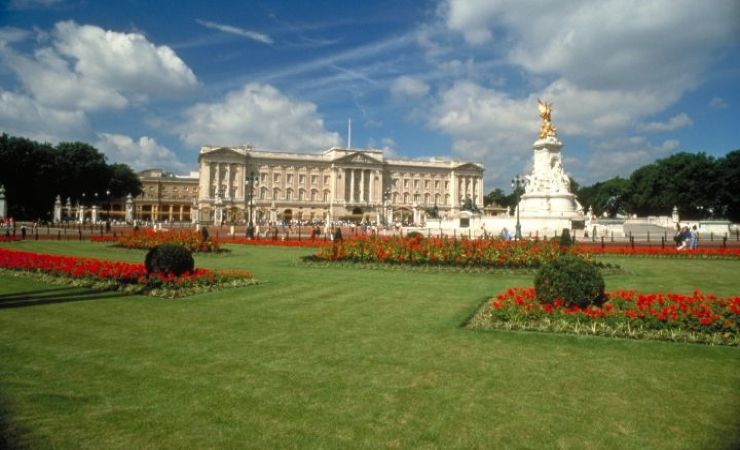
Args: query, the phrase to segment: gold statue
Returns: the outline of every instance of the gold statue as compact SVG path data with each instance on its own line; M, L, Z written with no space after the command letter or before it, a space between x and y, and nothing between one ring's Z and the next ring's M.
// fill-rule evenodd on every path
M549 136L557 137L557 128L552 125L551 120L552 107L552 103L548 102L544 102L538 98L538 104L539 114L542 119L542 122L539 133L539 138L543 139Z

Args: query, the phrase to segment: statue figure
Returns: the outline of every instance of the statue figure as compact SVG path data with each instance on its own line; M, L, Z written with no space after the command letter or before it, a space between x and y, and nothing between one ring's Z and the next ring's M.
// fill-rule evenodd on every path
M539 99L538 100L538 104L539 114L542 120L542 122L539 133L539 138L543 139L549 136L556 137L557 135L557 128L553 126L551 122L552 104L551 102L545 102Z

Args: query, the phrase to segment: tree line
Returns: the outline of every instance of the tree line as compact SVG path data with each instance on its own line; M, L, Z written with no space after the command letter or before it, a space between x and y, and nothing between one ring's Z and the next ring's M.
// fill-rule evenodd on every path
M596 215L613 217L617 215L635 214L639 216L658 215L670 215L674 205L678 208L681 218L691 220L721 218L736 222L740 221L740 148L718 158L701 153L678 153L639 168L626 178L616 177L587 186L581 186L571 178L571 189L585 209L591 207ZM517 198L514 192L507 194L500 189L496 189L485 196L485 205L495 203L507 207L515 207Z
M74 204L77 201L88 204L106 205L109 199L121 198L129 194L136 196L142 192L142 186L138 177L128 165L119 163L107 164L106 157L91 145L81 142L63 142L53 146L48 143L40 143L26 138L10 136L4 133L0 137L0 185L5 185L8 208L8 215L20 219L34 219L48 220L52 218L53 204L58 194L65 203L68 196Z

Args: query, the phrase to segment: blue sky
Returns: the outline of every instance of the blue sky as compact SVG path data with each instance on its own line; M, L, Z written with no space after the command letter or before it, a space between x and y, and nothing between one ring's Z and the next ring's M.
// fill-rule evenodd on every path
M137 169L161 167L183 173L196 169L199 146L252 144L259 149L312 152L347 143L347 120L352 118L352 146L385 149L388 155L405 158L445 157L482 162L486 167L486 190L507 185L514 174L528 172L539 123L537 97L554 102L553 121L564 144L565 169L583 184L630 173L635 168L679 151L704 152L718 157L740 146L740 4L736 1L640 0L569 1L471 0L342 2L338 1L177 1L9 0L0 3L0 131L54 143L72 140L87 141L106 153L110 162L125 162Z

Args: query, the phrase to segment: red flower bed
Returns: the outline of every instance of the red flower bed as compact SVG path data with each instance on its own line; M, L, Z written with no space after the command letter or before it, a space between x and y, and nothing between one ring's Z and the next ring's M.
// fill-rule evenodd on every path
M192 272L177 276L170 274L147 274L144 265L79 257L42 254L0 248L0 268L5 269L41 273L73 279L110 282L114 288L123 285L139 285L145 291L153 289L178 289L209 285L229 281L236 278L251 279L253 275L248 272L224 271L216 273L205 269L197 269Z
M579 244L572 247L571 251L575 253L595 255L601 254L612 255L639 256L674 257L723 257L740 258L740 248L705 247L691 250L678 250L674 247L670 246L665 248L645 246L607 246L602 247L594 244Z
M162 244L175 244L180 245L194 252L218 252L220 249L218 241L209 239L204 241L200 233L190 229L161 231L149 229L144 229L120 236L117 240L117 246L126 248L149 249Z
M267 246L303 247L317 247L325 244L324 240L316 239L288 240L253 239L248 239L244 237L230 237L219 239L219 244L235 244L244 245Z
M91 236L90 239L91 242L118 242L118 238L113 236L107 235L103 235L105 236Z
M740 296L724 297L703 294L697 290L691 295L668 293L640 293L629 290L607 291L608 301L600 307L567 307L557 300L554 305L541 303L537 300L534 288L510 288L493 298L478 319L488 322L496 327L572 332L579 329L588 333L634 337L646 337L694 342L721 343L735 345L740 344Z
M410 238L394 237L389 238L368 236L350 239L322 246L315 257L329 261L345 261L428 264L439 265L473 265L491 267L529 268L538 267L544 263L557 257L560 252L559 244L548 241L524 241L476 240L414 237Z

